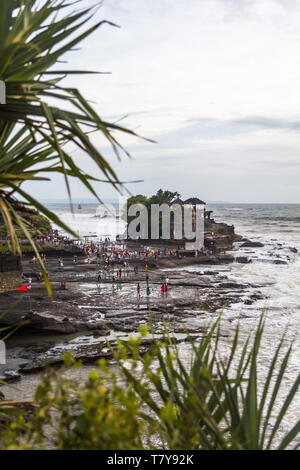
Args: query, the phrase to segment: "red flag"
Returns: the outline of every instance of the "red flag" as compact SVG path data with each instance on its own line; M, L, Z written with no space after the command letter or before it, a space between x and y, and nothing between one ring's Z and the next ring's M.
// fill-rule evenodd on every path
M27 291L27 289L26 285L21 286L18 290L21 291Z

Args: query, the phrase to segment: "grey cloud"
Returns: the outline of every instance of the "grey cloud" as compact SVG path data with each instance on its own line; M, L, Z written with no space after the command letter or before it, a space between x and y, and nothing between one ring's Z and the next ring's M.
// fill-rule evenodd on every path
M220 120L207 117L191 118L185 121L191 123L198 123L207 126L209 125L220 126L220 125L229 127L232 126L239 126L248 127L250 131L255 127L265 129L274 129L291 130L296 131L300 130L300 120L294 120L281 119L265 116L247 116L245 117L228 120Z
M251 126L267 129L272 129L295 130L300 130L300 120L292 121L282 119L278 119L269 117L257 116L250 116L244 118L227 121L231 124Z
M206 117L192 118L185 121L182 127L166 132L151 136L157 143L153 145L140 143L136 146L133 146L129 149L133 155L139 152L152 153L158 157L161 150L170 153L174 150L182 149L181 158L191 150L199 149L199 153L203 151L203 147L209 142L213 145L214 140L232 139L232 155L238 150L234 146L234 137L243 135L246 137L256 129L266 129L281 131L296 131L300 130L300 121L292 121L268 117L251 116L232 120L222 120ZM273 145L270 141L264 145L255 145L255 141L252 134L248 146L245 141L243 145L243 153L248 155L263 154L271 156L280 154L283 158L287 154L294 151L294 148L284 144ZM221 150L218 146L215 150L211 145L209 151L210 155L219 153ZM159 158L160 162L169 158L162 153ZM175 153L173 159L177 158Z

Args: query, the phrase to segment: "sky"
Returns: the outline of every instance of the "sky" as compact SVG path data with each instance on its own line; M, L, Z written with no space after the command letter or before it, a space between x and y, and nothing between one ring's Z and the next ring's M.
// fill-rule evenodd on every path
M118 24L120 28L104 25L81 44L81 50L67 54L66 59L71 69L106 71L108 75L89 75L67 79L66 84L78 87L84 96L93 102L94 107L103 119L118 120L144 137L154 139L156 143L120 135L119 139L131 153L132 159L124 157L120 163L100 137L94 140L123 181L144 180L127 186L133 194L151 194L160 188L178 191L184 197L197 196L204 200L252 203L300 203L300 2L295 0L105 0L92 21L106 19ZM66 196L63 181L57 177L51 183L31 183L31 192L41 199L58 199ZM108 185L97 183L95 187L102 199L118 196ZM75 199L88 198L90 194L75 180L72 184L72 194ZM82 168L95 174L95 169L85 156L77 151L75 159ZM83 0L84 5L94 5L94 0Z

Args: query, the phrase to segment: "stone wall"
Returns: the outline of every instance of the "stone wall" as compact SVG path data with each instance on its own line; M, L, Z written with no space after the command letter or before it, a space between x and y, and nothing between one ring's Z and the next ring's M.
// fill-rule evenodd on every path
M8 255L0 255L0 273L3 273L15 271L21 271L21 261L19 256L17 256L6 254Z

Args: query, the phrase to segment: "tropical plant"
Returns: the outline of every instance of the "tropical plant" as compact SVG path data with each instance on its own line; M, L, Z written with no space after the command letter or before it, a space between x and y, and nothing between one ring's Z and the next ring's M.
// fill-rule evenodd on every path
M55 215L23 188L24 181L49 180L49 173L63 173L69 196L71 196L69 181L69 177L77 177L93 195L100 200L97 192L91 183L99 181L111 184L117 189L121 183L115 172L91 139L91 133L100 132L111 146L118 159L122 152L129 155L116 138L115 132L119 131L127 134L136 135L131 131L114 123L103 121L77 89L63 86L62 82L64 78L74 74L93 73L89 71L61 69L55 67L65 53L72 51L80 42L105 24L117 26L109 21L101 21L90 26L90 20L94 17L97 6L79 9L82 0L0 0L0 79L6 83L6 104L0 106L0 213L7 228L9 239L14 251L20 251L19 239L15 227L19 227L34 249L43 269L43 274L50 293L50 287L42 261L30 233L31 226L16 210L17 198L34 207L53 222L72 234L73 232ZM96 164L103 178L89 175L77 165L71 154L74 147L80 150Z
M241 345L237 326L227 360L219 352L220 332L220 318L204 330L198 345L190 340L192 354L190 365L184 364L174 340L167 331L163 342L154 341L146 353L142 354L141 343L147 328L140 328L140 337L127 341L119 341L117 349L113 351L119 368L114 374L101 359L99 372L93 371L85 384L79 386L59 371L48 370L36 391L37 411L34 418L27 423L21 418L19 424L13 423L6 433L5 448L40 448L48 443L59 449L139 449L152 448L202 450L243 450L296 448L300 429L300 422L296 416L288 432L278 432L299 387L299 375L285 397L280 404L277 397L287 369L291 346L283 353L284 335L277 346L264 378L259 377L258 365L261 341L266 318L262 316L252 341L250 337ZM66 357L66 365L75 364L70 357ZM4 442L4 435L0 436L0 441ZM261 378L262 388L257 385Z
M239 325L237 326L229 354L228 359L224 360L224 354L219 354L220 328L220 319L204 332L198 346L190 342L192 353L191 365L188 369L182 361L178 349L169 335L161 347L156 347L153 353L142 358L143 372L140 377L135 376L136 365L131 372L122 360L118 361L121 371L152 412L146 416L149 421L153 421L152 413L156 415L159 424L161 440L168 449L205 449L260 450L274 448L281 450L287 448L293 441L296 449L299 445L295 440L300 431L300 420L296 421L288 433L279 439L277 435L283 419L299 388L300 373L282 404L277 403L278 393L285 374L292 347L288 347L279 365L279 359L283 352L285 335L283 335L274 353L261 389L258 385L258 364L261 341L265 325L264 313L261 317L250 347L250 335L239 351ZM273 420L276 405L280 409L273 424ZM159 366L155 371L152 366L154 357Z

